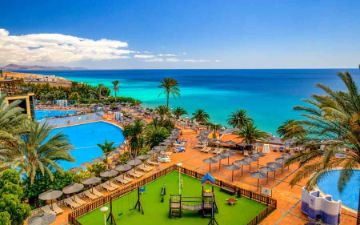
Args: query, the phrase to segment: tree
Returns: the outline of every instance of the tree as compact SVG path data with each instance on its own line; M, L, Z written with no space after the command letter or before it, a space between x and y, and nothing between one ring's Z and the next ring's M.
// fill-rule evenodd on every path
M77 92L73 92L69 95L68 99L71 100L75 100L78 104L80 102L81 98L80 94Z
M320 84L316 85L325 93L321 95L315 93L311 99L304 100L307 105L301 106L296 106L295 110L301 111L304 119L297 122L303 126L307 133L304 144L307 150L295 155L288 160L287 164L299 163L300 168L290 182L292 186L296 184L301 180L307 177L310 177L306 184L307 189L310 190L316 185L318 179L321 179L333 169L341 167L342 168L338 182L338 188L341 192L344 186L349 180L353 174L354 170L359 167L360 159L360 94L356 83L348 72L338 74L347 89L340 91L336 91L327 86ZM344 157L336 157L339 154Z
M31 210L29 205L23 202L24 195L23 188L19 185L21 184L20 177L19 173L14 170L5 170L0 176L0 215L5 217L0 220L5 224L9 224L10 220L12 225L18 225L23 224L24 220L30 215Z
M46 123L42 124L39 124L35 122L28 122L28 132L21 135L23 141L17 145L12 147L0 147L0 158L5 163L13 168L16 168L30 178L31 183L33 183L39 171L43 176L46 172L49 176L52 181L53 177L52 171L63 171L62 167L57 164L58 160L74 161L69 152L72 147L69 143L68 138L61 133L51 134L51 128Z
M130 148L130 153L133 158L134 158L138 155L139 151L143 148L144 144L145 141L143 137L143 133L145 125L141 120L137 119L134 122L125 126L124 129L123 133L127 140L128 144Z
M145 138L146 144L150 146L150 148L151 148L158 145L168 137L170 133L169 132L165 127L150 125L151 126L147 126L145 130Z
M166 96L166 107L170 108L169 107L169 100L171 94L174 98L180 96L180 91L178 82L176 79L168 77L165 77L160 83L159 87L163 89Z
M97 145L102 151L105 157L104 161L106 165L107 169L108 167L108 155L116 149L115 145L114 147L114 142L108 142L106 139L104 143L105 144L97 144Z
M233 113L232 113L228 119L228 124L235 128L239 128L240 129L250 122L252 122L252 119L248 116L246 111L244 110L239 110Z
M159 114L159 115L161 119L164 119L170 117L171 114L169 108L167 106L161 105L159 106L154 110Z
M193 115L192 119L197 121L197 122L201 124L205 124L208 123L208 122L210 118L209 114L203 110L201 109L199 109L195 111L192 115Z
M117 80L113 80L115 81L112 81L114 93L115 95L115 97L117 97L117 93L119 89L119 83L121 83Z
M187 112L184 108L180 107L176 107L173 111L173 113L176 119L178 119L182 116L187 114Z
M306 136L306 131L302 125L297 121L293 120L286 120L282 125L278 127L277 132L280 137L284 140L295 140L295 141L304 139Z
M244 125L237 134L241 137L242 137L245 143L251 145L252 145L257 141L261 140L266 137L267 137L267 133L260 130L255 126L253 122L250 122Z

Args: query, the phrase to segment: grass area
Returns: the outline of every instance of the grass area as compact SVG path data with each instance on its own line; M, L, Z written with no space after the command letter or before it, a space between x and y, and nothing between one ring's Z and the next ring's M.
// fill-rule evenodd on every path
M182 218L168 218L169 206L169 198L170 194L178 194L178 172L174 171L146 185L146 192L140 196L144 211L144 215L137 211L133 210L135 204L137 199L137 192L134 191L114 201L113 202L113 210L117 224L136 225L154 225L158 224L177 225L183 224L190 225L207 225L210 218L203 218L196 212L184 212ZM219 212L215 217L220 225L239 225L246 224L265 208L266 206L255 201L245 198L240 198L234 206L230 206L226 204L226 200L231 196L221 191L216 186L215 191L215 196ZM182 195L192 197L201 197L201 182L186 175L182 175L183 186ZM77 220L82 224L87 225L95 225L103 224L103 216L99 209L98 209L81 217ZM164 184L166 185L166 194L164 202L161 202L161 197L160 195L161 189Z

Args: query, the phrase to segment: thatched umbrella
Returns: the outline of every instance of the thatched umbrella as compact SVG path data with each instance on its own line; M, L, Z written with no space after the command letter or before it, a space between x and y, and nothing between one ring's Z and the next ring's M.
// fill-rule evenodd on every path
M245 157L247 158L242 159L250 164L248 164L249 166L249 171L251 171L251 163L256 161L257 160L253 157Z
M56 214L54 213L42 213L44 214L39 214L30 218L28 221L28 225L48 225L54 222L56 218Z
M102 172L101 171L100 176L104 178L109 178L115 177L118 173L118 171L114 170L108 170L106 171ZM109 180L109 186L111 186L110 178Z
M276 172L276 170L282 167L279 163L275 162L269 162L268 161L267 166L273 169L274 174L274 178L275 178Z
M267 183L268 181L268 174L269 172L273 172L276 171L272 168L267 166L262 166L264 167L260 167L259 170L260 172L265 173L266 173Z
M240 169L240 167L235 164L231 164L233 165L229 165L225 166L225 169L233 171L232 172L232 183L234 180L234 171Z
M104 158L100 157L93 159L93 162L96 163L103 162L104 160Z
M84 185L79 183L74 183L72 184L71 184L63 188L63 193L66 194L71 194L76 193L80 191L84 188Z
M246 160L243 159L239 160L233 161L235 162L233 163L241 167L241 177L243 174L243 166L245 165L249 165L250 163Z
M142 162L141 160L137 159L132 159L134 160L130 160L126 163L129 165L133 167L140 165Z
M45 192L41 194L40 194L38 198L41 200L47 201L51 201L51 208L53 207L52 204L53 200L55 200L61 196L62 196L63 192L58 190L49 190Z
M209 172L211 172L211 164L218 162L219 161L215 159L211 157L212 158L208 158L204 160L203 161L203 162L209 164Z
M278 157L280 158L276 158L275 161L276 162L281 165L281 171L283 172L285 161L284 157Z
M142 161L149 159L151 156L152 155L147 154L141 155L140 155L135 158L138 159Z
M219 171L221 168L221 160L226 158L227 157L220 155L222 154L219 154L213 157L212 158L216 160L218 160L219 166Z
M120 165L116 167L115 166L115 170L116 170L121 173L123 173L123 177L125 177L125 172L126 172L132 169L132 168L131 166L127 164L122 164L124 165Z
M235 153L231 151L227 151L223 153L221 153L222 156L228 159L228 166L230 164L229 161L230 157L234 155Z
M265 174L260 172L261 171L258 171L251 173L251 177L256 178L257 180L257 189L259 189L260 185L260 179L264 179L266 176Z
M101 178L97 177L92 177L88 178L84 180L81 181L82 184L87 185L91 185L92 189L91 187L91 192L93 192L93 185L94 185L101 182Z

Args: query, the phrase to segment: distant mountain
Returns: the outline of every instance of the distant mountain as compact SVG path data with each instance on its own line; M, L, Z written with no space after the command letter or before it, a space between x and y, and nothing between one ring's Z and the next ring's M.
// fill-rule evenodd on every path
M26 70L31 70L44 71L49 70L47 71L58 70L85 70L86 68L79 67L75 67L57 66L48 66L30 65L21 65L13 64L9 64L3 67L0 67L1 70L11 71Z

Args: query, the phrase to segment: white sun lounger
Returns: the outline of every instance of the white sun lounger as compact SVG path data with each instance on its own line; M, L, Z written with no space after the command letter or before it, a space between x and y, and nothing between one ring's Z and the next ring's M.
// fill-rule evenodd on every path
M81 206L81 205L73 201L72 199L68 198L63 201L72 209L75 209Z
M57 213L51 209L49 205L47 205L42 207L41 208L41 209L44 213L55 214Z
M108 191L110 191L110 192L115 190L117 188L112 186L111 186L107 183L103 183L102 185L101 183L101 187L102 187Z
M92 193L88 190L86 190L83 194L88 198L92 199L90 200L94 200L98 198L100 197Z
M127 184L131 182L132 181L130 181L127 179L122 175L121 175L117 177L116 176L115 180L123 184Z
M73 200L77 203L81 205L85 205L86 203L87 202L83 200L78 196L77 195L73 197Z
M95 188L92 189L94 190L90 191L95 195L99 197L103 197L104 195L99 191Z
M153 167L142 164L138 166L137 169L142 171L147 172L151 171L153 168Z
M160 163L156 162L150 160L146 162L148 163L147 164L154 166L159 166L159 164Z
M60 214L64 212L63 209L60 208L57 204L58 203L53 203L52 208L52 209L56 214L56 215Z
M128 171L127 174L133 177L138 178L139 178L143 176L143 173L136 172L132 171Z

